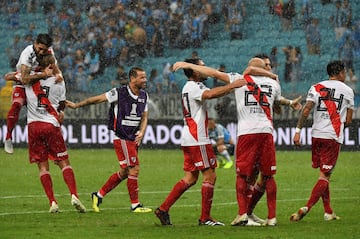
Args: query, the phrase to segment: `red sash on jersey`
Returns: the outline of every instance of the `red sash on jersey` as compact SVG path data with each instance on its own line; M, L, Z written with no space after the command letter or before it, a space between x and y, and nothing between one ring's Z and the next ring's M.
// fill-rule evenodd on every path
M273 123L271 113L270 108L262 105L263 104L260 104L261 99L260 98L261 94L261 90L249 75L244 75L244 79L248 82L247 86L250 91L257 92L253 94L254 97L258 103L264 111L267 117L271 123ZM263 97L263 102L268 103L268 101L267 97Z
M55 117L55 118L60 124L60 120L57 111L56 111L47 97L42 97L41 95L45 94L41 87L40 81L38 81L32 85L32 89L34 92L36 96L42 105L43 105L47 106L45 107L48 112Z
M340 133L341 124L340 115L337 110L337 107L334 101L329 100L331 99L326 99L324 101L323 99L324 103L325 104L329 114L331 122L337 136L339 137ZM314 86L316 91L318 92L321 97L326 97L328 92L326 91L321 91L321 89L326 88L326 87L320 84L318 84Z

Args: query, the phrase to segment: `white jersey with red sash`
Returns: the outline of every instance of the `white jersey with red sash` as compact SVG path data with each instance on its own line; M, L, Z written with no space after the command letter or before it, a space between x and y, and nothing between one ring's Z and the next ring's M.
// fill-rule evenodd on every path
M35 121L45 122L50 123L57 127L61 127L60 126L57 109L59 106L59 102L66 100L66 90L64 81L55 84L56 77L50 77L45 80L41 80L37 82L32 85L25 85L27 105L27 120L28 124Z
M207 108L206 101L202 101L202 95L204 91L209 90L202 82L187 81L183 88L182 93L182 102L184 122L184 127L182 133L181 146L192 146L210 144L211 142L207 130L208 117L207 112Z
M247 75L243 77L248 83L248 84L240 88L235 89L235 96L238 115L237 120L238 118L237 136L249 134L264 133L273 133L273 124L272 120L273 112L273 106L275 101L279 101L281 96L281 89L279 84L274 80L270 78L261 76L249 76ZM242 75L235 73L228 73L231 82L242 77Z
M354 109L354 93L352 89L343 82L336 80L325 80L311 87L308 92L307 101L311 101L315 103L315 106L313 114L312 137L327 139L334 139L339 143L343 143L344 136L343 131L346 118L347 108Z

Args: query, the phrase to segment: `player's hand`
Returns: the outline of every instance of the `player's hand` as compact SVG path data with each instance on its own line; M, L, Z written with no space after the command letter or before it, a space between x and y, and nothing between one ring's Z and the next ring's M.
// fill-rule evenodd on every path
M44 73L45 73L47 77L49 77L53 76L53 66L54 65L50 64L44 69Z
M135 141L139 147L141 143L144 135L139 131L137 131L135 135L136 135L135 140Z
M64 81L63 75L60 73L59 73L55 75L56 78L55 83L58 83Z
M300 141L300 133L295 133L294 137L293 138L293 142L296 147L300 147L301 146Z
M62 125L63 124L65 115L63 111L60 111L59 114L59 123Z
M76 103L72 102L73 101L66 100L65 103L66 107L68 107L72 109L76 109L77 107Z
M190 65L186 62L176 62L176 63L172 65L172 69L174 72L180 69L187 68L188 68L188 65Z
M239 88L247 84L247 81L246 80L242 78L239 78L235 80L231 83L234 87L235 88Z
M297 99L292 100L292 104L289 106L295 110L301 110L302 108L302 103L301 105L300 101L302 97L303 96L300 96L296 98Z

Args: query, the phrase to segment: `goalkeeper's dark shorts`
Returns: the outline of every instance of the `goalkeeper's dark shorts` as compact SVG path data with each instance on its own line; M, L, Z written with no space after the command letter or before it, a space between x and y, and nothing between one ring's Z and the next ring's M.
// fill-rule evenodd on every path
M229 154L229 155L233 156L234 154L234 149L235 145L233 144L225 144L227 150ZM219 154L218 149L217 151L217 147L216 145L214 146L213 147L215 154Z

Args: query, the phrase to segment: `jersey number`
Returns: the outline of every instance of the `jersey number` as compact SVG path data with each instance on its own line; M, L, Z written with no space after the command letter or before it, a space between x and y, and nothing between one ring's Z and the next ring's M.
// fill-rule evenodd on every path
M188 93L184 93L182 96L182 97L183 113L184 117L191 117L191 113L190 104L189 100Z
M42 103L42 98L48 98L50 89L50 87L46 86L41 86L41 88L44 93L41 93L37 95L38 103L38 107L41 108L46 108L47 106L47 105Z
M319 103L317 109L317 111L327 111L327 108L325 107L321 107L321 101L329 100L338 103L337 108L338 112L341 108L341 106L343 101L344 95L342 94L341 93L339 98L336 98L334 97L335 93L335 89L333 88L327 88L325 87L319 90L321 91L319 92L321 96L318 97Z
M261 85L261 89L260 93L257 89L250 91L245 91L245 106L254 106L258 104L263 107L269 107L270 105L270 104L267 99L267 97L271 97L272 95L272 86L266 85ZM251 94L255 99L259 99L258 100L252 101L249 97ZM259 96L257 95L260 94Z

